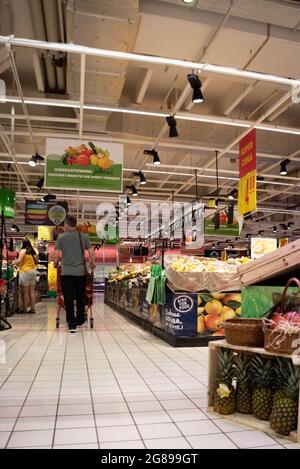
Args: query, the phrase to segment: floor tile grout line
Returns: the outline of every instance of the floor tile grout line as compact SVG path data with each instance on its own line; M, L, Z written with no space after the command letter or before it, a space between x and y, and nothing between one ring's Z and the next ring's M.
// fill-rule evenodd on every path
M104 347L102 343L98 333L97 330L95 330L96 334L97 337L100 345L106 358L107 359L114 377L116 380L121 393L125 403L128 409L128 411L134 423L134 425L138 433L139 434L145 448L145 446L144 441L137 425L132 415L131 410L125 397L122 389L120 386L119 382L112 366L111 362L108 357ZM101 449L101 444L99 440L100 447ZM107 329L105 325L105 329ZM100 318L99 318L100 320L102 319Z
M156 399L164 409L166 412L166 410L161 402L161 401L158 400L155 395L142 376L139 371L128 357L128 356L121 347L122 346L119 346L123 352L127 357L130 362L132 363L138 374L141 378L146 384L149 388L152 394L154 394L154 395ZM183 437L183 438L187 439L185 437L178 426L176 424L172 418L169 414L167 414L171 419L171 420L178 430ZM127 334L125 334L132 343L137 347L137 346ZM109 331L113 338L116 340L111 331ZM143 354L145 353L140 349ZM188 440L187 443L189 444ZM124 332L123 333L124 335ZM135 419L134 420L135 422Z
M53 331L51 338L50 338L47 346L46 347L41 359L40 364L34 376L30 386L27 393L20 410L14 424L13 429L12 429L9 437L6 443L5 447L6 449L8 445L14 432L16 425L24 407L24 403L25 403L30 393L32 386L41 366L43 359L47 352L54 337L54 333ZM31 347L33 343L37 340L38 336L43 332L43 328L31 343L30 347ZM28 348L27 350L26 354L28 352Z
M84 332L82 329L81 333L84 350L84 352L86 363L87 372L89 385L91 399L91 403L92 407L93 415L95 426L96 435L97 439L98 449L100 449L100 443L97 426L96 423L97 423L96 420L94 404L91 383L89 371L88 361L85 343Z
M67 350L69 336L70 335L66 334L65 345L63 362L62 366L60 383L59 388L56 409L54 424L54 428L52 440L51 448L53 448L55 440L56 432L56 426L58 417L58 413L60 404L60 397L62 386L63 379L64 375L65 363L66 358ZM54 332L55 335L57 335L58 329L57 331L57 327Z
M182 393L186 395L189 400L191 400L185 392L179 388L178 387L176 383L167 375L166 374L154 361L150 359L154 365L156 365L169 380L170 378L170 380ZM180 432L180 429L173 420L168 411L164 406L161 401L159 401L162 406L172 420L173 422L179 430ZM227 437L236 447L236 444L231 440L229 436L218 427L223 434L227 436ZM148 356L136 343L135 346L139 348L142 352L143 353L148 357ZM130 341L132 339L123 331L124 334L128 337ZM209 416L208 418L213 424L215 424ZM153 345L146 337L145 339L152 345ZM114 311L118 314L121 314L116 311ZM161 353L165 355L164 352L161 352ZM177 366L179 366L182 368L184 368L180 365ZM132 342L134 343L133 340ZM140 376L142 377L141 374ZM269 435L267 434L269 436L271 435ZM201 411L201 408L200 409ZM265 432L264 433L266 434Z
M15 370L29 350L34 342L41 332L43 332L44 328L43 327L39 330L35 332L37 332L35 336L20 358L12 369L10 373L8 374L3 382L0 386L0 390L1 390L3 386L7 381L11 375ZM9 349L6 353L7 354L16 343L19 339L16 339L16 341ZM29 332L31 331L30 327L22 336L22 338Z
M140 335L153 347L157 349L161 354L166 356L170 361L174 361L176 360L171 360L169 356L163 351L160 350L158 346L153 343L149 340L148 336L142 335L140 332L140 327L136 327L136 330L138 333ZM196 378L188 371L181 365L175 362L177 366L183 370L187 373L194 379L195 379L204 385L204 383L200 381L200 380ZM112 309L116 314L120 315L122 314L110 307L111 311ZM171 380L171 378L167 376L165 372L159 367L158 368ZM128 317L124 317L124 319L129 321ZM128 338L128 335L122 330L122 331ZM157 366L155 362L151 359L152 362ZM140 348L137 344L134 345ZM149 357L145 352L144 352L147 357ZM204 387L207 387L206 383ZM171 381L175 384L173 380Z
M128 403L123 391L120 388L120 384L119 379L115 373L116 359L119 353L122 360L122 354L126 359L126 363L131 364L130 369L132 369L146 385L147 389L150 388L151 395L155 397L155 401L162 402L153 394L159 391L152 391L148 383L141 373L143 373L142 366L142 360L141 363L133 361L135 356L131 353L136 348L138 352L138 357L144 355L146 359L154 364L155 368L159 369L162 374L166 376L168 380L174 384L177 389L179 389L183 396L187 396L189 401L194 402L196 398L191 398L185 394L187 393L179 388L180 384L178 386L173 380L167 373L167 370L163 371L155 361L150 359L151 355L151 349L154 348L158 349L158 353L162 355L167 357L166 364L168 361L175 364L198 381L195 377L188 372L184 366L186 366L191 369L190 365L188 363L178 364L177 360L181 361L179 355L173 358L166 352L170 349L161 350L161 347L164 345L157 341L152 342L148 334L143 333L137 326L126 321L125 318L121 317L122 321L118 321L114 316L119 316L117 312L112 309L113 315L113 320L109 319L105 321L101 317L102 310L97 315L101 323L105 325L104 337L104 341L102 340L102 336L99 340L99 336L97 333L97 340L100 344L103 350L106 357L110 357L106 361L119 388L124 400L128 408ZM50 358L50 352L52 348L53 340L53 336L49 341L46 352L45 352L41 362L40 363L37 373L43 365L48 354L47 362ZM263 444L257 444L248 448L255 448L259 446L268 447L274 445L278 445L285 449L284 444L281 444L270 435L266 432L262 432L273 439L273 443ZM30 355L29 359L34 359L36 352L29 352L30 348L34 342L39 340L39 332L43 331L38 331L36 336L33 340L27 351L23 354L24 356L20 360L26 356L26 354ZM89 343L84 342L85 359L88 361L88 353L91 357L94 346L89 347ZM219 427L217 423L217 419L212 418L208 415L206 415L206 419L213 421L220 431L216 434L219 435L224 434L230 440L229 435ZM27 400L29 394L33 387L36 379L36 374L31 380L31 386L27 395ZM244 430L242 429L229 432L228 433L232 433L255 430L247 427ZM143 349L143 342L149 342L149 349L145 351ZM184 438L190 437L197 436L211 435L209 434L202 433L195 435L188 435ZM13 433L20 431L36 431L29 429L27 430L12 430ZM169 413L171 409L167 410L164 410L169 417L173 420ZM66 346L64 353L68 355L68 347ZM115 425L109 426L109 428L114 428L116 426L124 426L119 424L120 425ZM59 392L59 396L56 395L58 401L62 398ZM96 394L100 402L101 398L101 394ZM202 409L199 404L196 404L197 408L199 408L202 412ZM169 437L165 436L158 438L162 440ZM27 401L25 396L25 398L25 404L22 405L21 412ZM207 384L203 383L203 387L207 388ZM17 421L23 417L13 417L18 420ZM78 427L78 428L95 428L93 427ZM61 380L65 374L62 371ZM130 337L131 330L133 333L133 337ZM90 379L90 368L88 366L89 375ZM132 413L129 408L129 413L132 417ZM154 436L148 439L157 439ZM93 395L92 397L92 403L94 406ZM93 406L93 413L95 419L95 414ZM58 417L58 413L56 409L56 417ZM131 349L130 343L134 344ZM38 365L37 364L33 364L34 368ZM160 358L154 357L157 361ZM154 425L157 423L154 422L150 425ZM107 426L103 426L102 428L108 428ZM95 363L95 360L92 360L92 363ZM190 356L188 359L193 360ZM124 330L128 324L128 328ZM117 343L117 347L113 346ZM132 356L132 360L128 358ZM197 363L197 359L193 361ZM165 363L163 366L167 368ZM19 367L15 364L15 368ZM97 388L96 384L93 388ZM97 421L95 426L97 429ZM140 441L144 441L142 437ZM166 423L164 422L156 422L159 423ZM23 336L27 334L24 332ZM62 446L69 446L67 444ZM34 329L32 332L36 332ZM120 343L118 340L120 337ZM136 339L139 342L135 342ZM129 348L127 351L127 345ZM70 428L66 428L66 430L70 429ZM38 446L44 446L43 444ZM116 442L110 442L113 443L118 443ZM292 442L286 443L291 444ZM85 339L88 337L86 335ZM162 405L163 409L165 407ZM101 426L99 424L99 429ZM236 445L233 441L232 443ZM137 424L134 425L137 427ZM73 428L77 428L77 427L72 427ZM99 333L101 334L101 330ZM129 339L126 341L125 339ZM189 389L187 392L191 390ZM190 409L186 409L187 411ZM98 320L97 325L98 327ZM65 430L64 428L61 429ZM56 430L56 424L55 427ZM11 440L11 434L10 437Z

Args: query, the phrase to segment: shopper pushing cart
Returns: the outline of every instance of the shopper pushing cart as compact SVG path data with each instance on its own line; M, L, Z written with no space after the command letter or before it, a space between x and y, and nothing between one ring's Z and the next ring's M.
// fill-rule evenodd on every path
M91 278L87 271L85 260L85 250L89 253L91 268L93 272L95 262L94 251L87 236L81 233L77 229L77 219L72 216L67 216L65 224L65 228L66 232L57 239L53 259L57 267L61 252L62 254L61 283L62 292L64 299L64 304L66 311L66 317L70 333L76 333L76 328L80 328L86 325L85 307L87 278ZM76 300L76 313L75 315L74 300Z

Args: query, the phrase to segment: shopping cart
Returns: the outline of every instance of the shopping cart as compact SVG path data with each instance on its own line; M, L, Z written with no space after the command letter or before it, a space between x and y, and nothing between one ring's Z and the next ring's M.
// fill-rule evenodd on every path
M87 274L86 282L85 301L85 320L88 321L89 319L90 326L92 329L94 325L93 310L93 282L94 274L92 269L91 273ZM61 284L61 268L62 267L58 266L57 271L57 309L56 324L56 328L59 328L60 318L60 313L61 309L65 309L64 301Z

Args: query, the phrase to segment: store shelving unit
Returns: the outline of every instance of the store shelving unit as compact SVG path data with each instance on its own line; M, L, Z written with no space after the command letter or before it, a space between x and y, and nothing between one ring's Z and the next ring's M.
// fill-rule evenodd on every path
M209 366L208 389L208 407L210 411L223 418L270 434L279 437L283 435L280 435L270 428L269 422L256 419L253 415L248 415L237 413L226 415L220 415L213 410L213 400L216 387L217 377L218 349L222 348L232 349L237 352L243 352L265 356L274 357L278 356L287 358L291 358L296 366L300 366L300 362L299 357L280 353L271 353L262 348L258 348L232 345L227 343L225 339L220 341L209 342ZM297 430L292 432L286 438L296 442L300 443L300 395L299 397L298 422Z

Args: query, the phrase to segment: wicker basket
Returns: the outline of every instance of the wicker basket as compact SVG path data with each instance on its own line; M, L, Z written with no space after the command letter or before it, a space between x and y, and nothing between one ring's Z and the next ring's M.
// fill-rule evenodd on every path
M258 347L263 346L264 342L264 337L262 327L262 319L247 319L239 318L225 321L223 325L225 332L225 337L227 342L232 345L236 345L252 347Z
M292 354L296 347L299 347L300 343L293 342L298 340L300 340L300 333L295 333L285 334L281 331L277 331L269 326L264 324L263 328L264 334L264 348L269 352L275 352L285 354ZM296 284L300 290L300 281L296 278L291 278L287 283L283 291L280 302L279 311L280 315L284 313L284 307L286 300L288 289L292 283L296 283Z
M295 349L295 342L293 348L293 342L298 340L298 345L296 342L296 346L299 347L300 343L300 333L284 334L280 331L279 332L269 327L264 327L264 348L269 352L273 352L285 354L292 354Z

